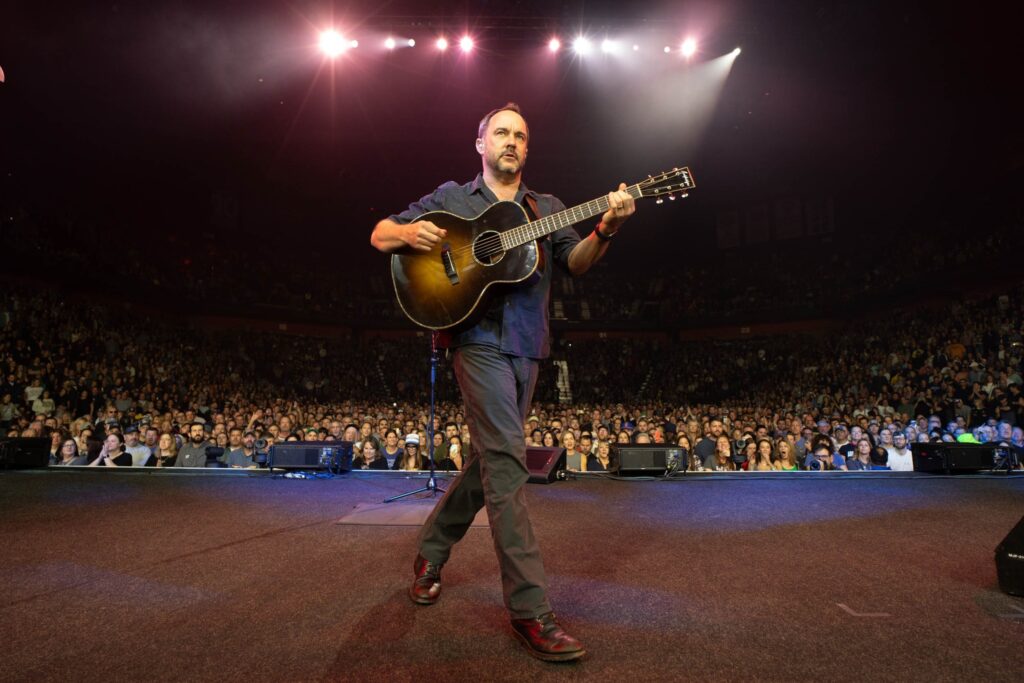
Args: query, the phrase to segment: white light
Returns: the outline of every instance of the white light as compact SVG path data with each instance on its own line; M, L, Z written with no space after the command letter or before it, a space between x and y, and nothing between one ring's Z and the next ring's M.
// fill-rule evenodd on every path
M611 53L616 51L618 46L614 41L607 39L602 40L601 48L602 52L607 53Z
M640 48L638 44L634 44L632 47L633 51L639 51Z
M548 47L549 51L554 52L559 51L561 44L559 38L551 38L548 43Z
M590 51L591 45L589 40L583 36L578 36L573 43L573 48L576 53L580 55L586 54Z
M691 38L686 38L682 44L680 49L684 57L688 59L692 57L696 53L697 47L696 41Z
M396 45L396 41L392 37L388 37L385 41L385 45L386 49L391 50L395 49Z
M448 42L443 36L436 41L436 46L438 50L443 51L447 50L448 46Z
M349 46L352 48L357 48L359 44L358 40L354 39L350 41Z
M460 47L463 52L466 53L470 52L474 46L474 42L472 38L468 36L465 36L460 39Z
M336 31L332 29L321 32L319 45L322 52L328 57L333 58L339 55L350 46L350 43L346 40Z
M733 51L733 54L738 56L741 52L741 48L740 47L736 47Z
M407 43L409 47L415 47L416 43L417 42L413 39L409 39Z
M663 51L667 54L670 53L671 49L669 46L665 46Z

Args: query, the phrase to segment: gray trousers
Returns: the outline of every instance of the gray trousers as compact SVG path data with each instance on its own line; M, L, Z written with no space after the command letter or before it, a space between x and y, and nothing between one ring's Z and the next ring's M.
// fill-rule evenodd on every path
M539 548L529 520L523 488L529 475L525 462L526 451L523 428L538 376L538 361L505 355L495 348L483 345L468 345L455 349L454 367L465 405L470 437L470 452L461 474L453 479L447 491L425 523L420 536L420 554L430 562L443 563L448 560L452 546L464 536L480 508L486 506L493 541L501 574L504 602L513 618L532 618L551 611L546 598L546 580Z

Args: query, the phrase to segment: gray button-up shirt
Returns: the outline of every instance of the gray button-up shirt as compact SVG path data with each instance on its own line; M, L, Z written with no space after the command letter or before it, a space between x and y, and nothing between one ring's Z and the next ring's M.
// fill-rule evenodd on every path
M550 351L548 305L553 268L546 267L541 270L538 266L538 273L516 286L494 296L486 314L472 327L454 333L447 345L453 348L469 344L484 344L497 347L503 354L538 359L548 358ZM462 185L449 181L411 205L404 212L388 217L395 223L406 224L431 211L443 210L468 219L478 216L491 205L499 201L484 181L481 173L472 181ZM540 240L544 264L556 263L568 274L568 255L581 238L573 228L565 227ZM535 200L542 217L566 209L562 202L553 196L534 192L521 183L515 201L524 206L527 194Z

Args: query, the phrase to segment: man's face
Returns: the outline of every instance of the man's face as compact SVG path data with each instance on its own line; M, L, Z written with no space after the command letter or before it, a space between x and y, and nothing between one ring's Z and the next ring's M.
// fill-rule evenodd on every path
M202 426L198 425L192 425L189 430L189 435L192 442L197 444L202 442L204 439L204 430Z
M898 432L893 435L893 440L894 446L898 449L902 449L906 448L907 444L907 438L905 434L901 432Z
M251 434L246 434L243 438L243 444L246 449L253 449L255 442L255 435Z
M723 431L723 423L719 420L712 420L709 427L712 437L716 438L722 435Z
M398 445L398 436L394 433L389 433L385 438L387 446L393 449Z
M492 116L482 138L477 139L477 150L481 155L484 165L496 173L503 175L515 175L521 172L527 156L528 128L524 119L516 112L505 110Z
M134 447L138 445L138 432L127 432L124 436L127 447Z
M145 444L148 446L153 447L157 445L158 441L159 434L157 430L152 428L146 429Z
M234 450L240 447L242 443L242 430L238 429L232 429L229 433L229 444Z

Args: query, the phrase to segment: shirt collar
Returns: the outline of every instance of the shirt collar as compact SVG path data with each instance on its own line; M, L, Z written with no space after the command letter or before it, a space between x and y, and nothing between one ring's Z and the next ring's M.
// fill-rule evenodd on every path
M490 199L496 199L492 191L487 187L483 177L482 172L480 172L471 184L470 194L479 193ZM531 190L521 181L516 197L518 202L523 197L528 195L537 200L538 198L537 194Z

